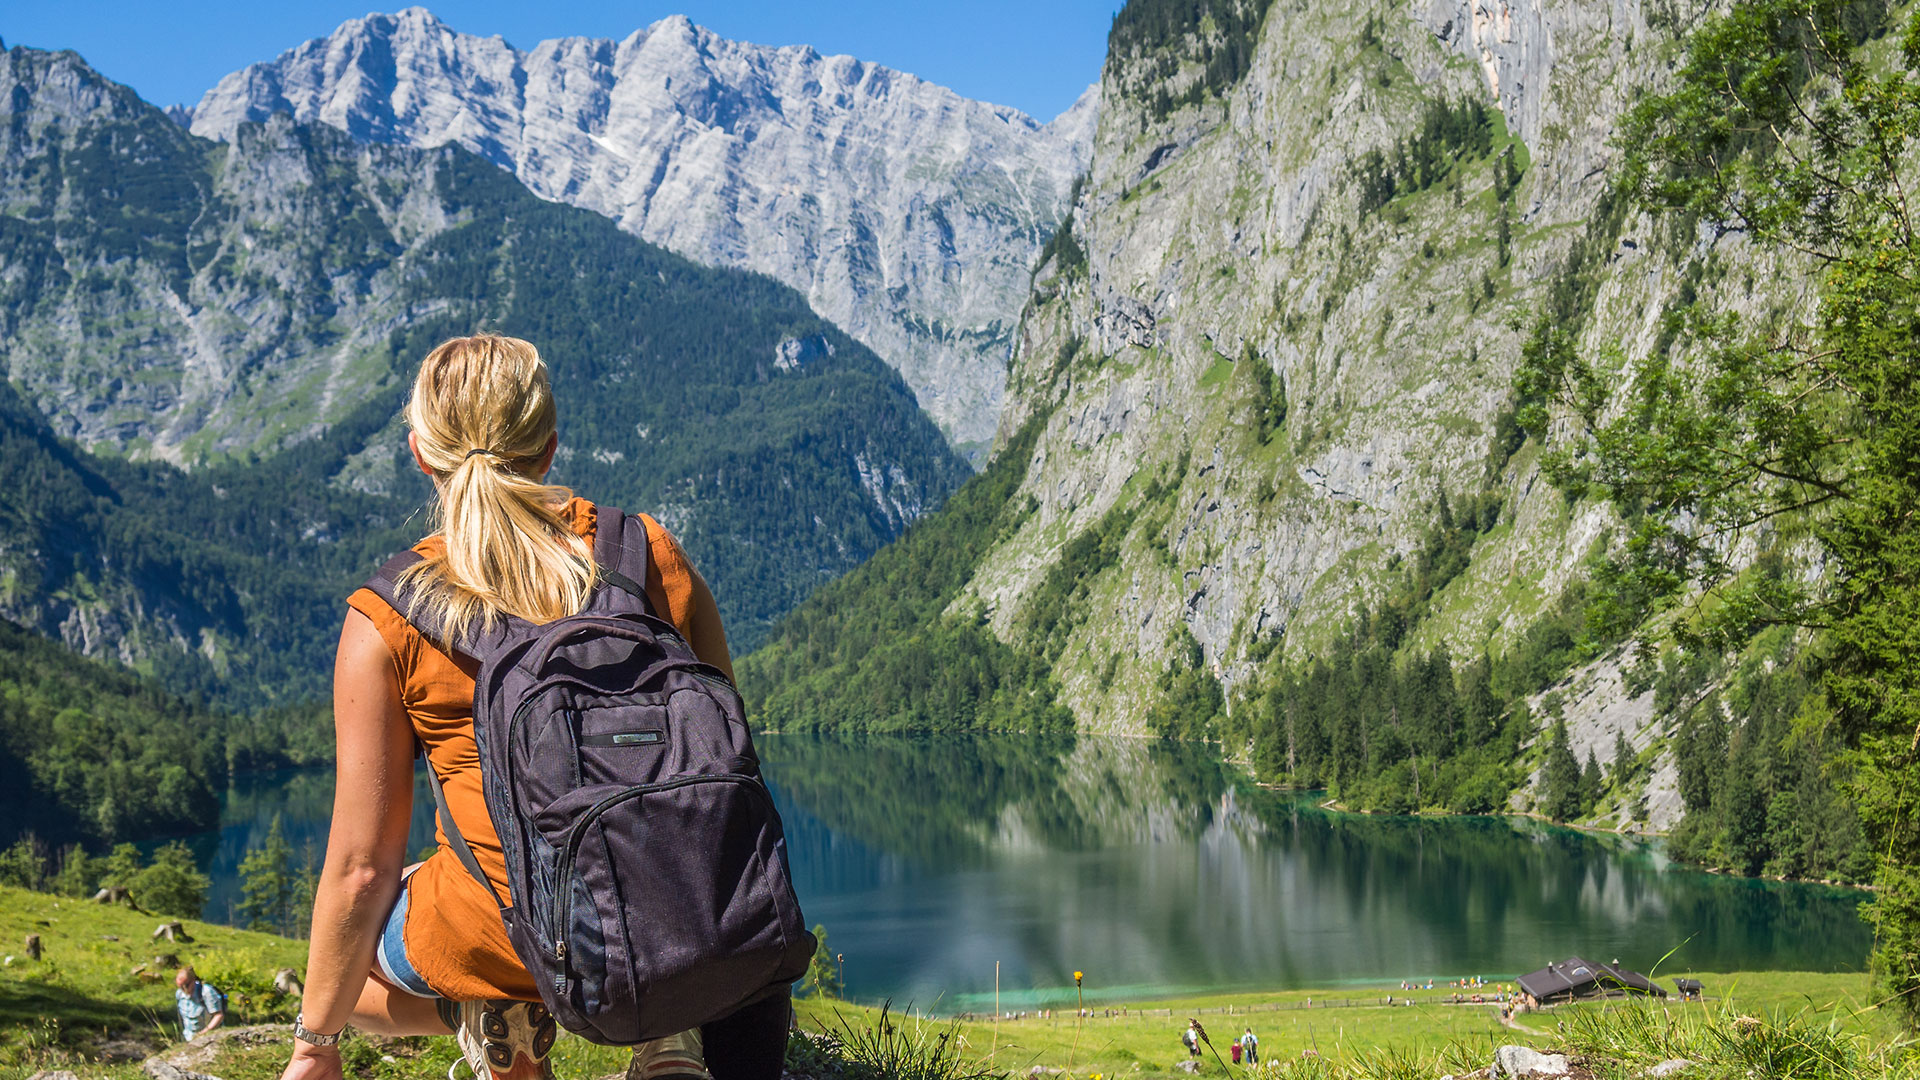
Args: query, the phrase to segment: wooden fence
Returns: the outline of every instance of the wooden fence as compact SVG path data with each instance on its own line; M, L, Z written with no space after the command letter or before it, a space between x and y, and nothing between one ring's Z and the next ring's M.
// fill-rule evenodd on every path
M1498 1006L1498 1002L1489 997L1475 1003L1468 994L1462 996L1429 994L1424 996L1400 995L1361 998L1313 998L1304 1000L1193 1008L1096 1007L1089 1010L1089 1020L1119 1019L1129 1017L1228 1015L1234 1016L1268 1012L1331 1008L1376 1007L1419 1005L1474 1006L1485 1007ZM968 1022L992 1022L992 1014L964 1012L950 1015L954 1018ZM1012 1010L1007 1019L1033 1019L1041 1016L1046 1010ZM1072 1009L1053 1009L1053 1018L1073 1019L1075 1014Z

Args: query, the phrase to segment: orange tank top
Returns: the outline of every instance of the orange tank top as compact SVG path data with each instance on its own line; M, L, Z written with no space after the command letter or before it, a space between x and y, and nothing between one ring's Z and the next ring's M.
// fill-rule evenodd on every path
M370 618L387 646L395 666L405 712L432 768L442 782L451 814L487 877L502 898L508 895L503 849L484 805L471 707L478 665L437 648L376 594L363 588L350 596L348 606ZM436 820L437 850L407 878L408 906L404 930L408 961L434 991L456 1001L502 998L538 1000L537 988L515 955L494 902L463 867ZM672 535L654 519L641 514L650 543L646 590L654 610L672 621L703 661L732 673L725 634L712 595ZM576 498L561 513L579 537L592 538L597 516L592 503ZM422 541L414 550L430 555L444 542L437 536Z

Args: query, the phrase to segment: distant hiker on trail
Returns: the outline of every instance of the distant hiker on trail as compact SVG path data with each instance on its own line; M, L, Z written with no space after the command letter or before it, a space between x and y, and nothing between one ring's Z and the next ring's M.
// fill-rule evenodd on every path
M1244 1049L1245 1062L1250 1066L1257 1065L1259 1061L1258 1050L1258 1041L1251 1028L1247 1026L1240 1041Z
M710 930L704 919L760 917L768 879L785 888L785 850L770 801L751 799L759 768L738 713L728 646L713 596L674 538L653 519L598 506L544 481L558 449L556 408L546 365L529 342L488 334L445 341L425 357L405 410L413 461L435 486L438 532L393 559L349 600L333 675L338 777L331 829L314 903L305 995L284 1080L342 1080L338 1039L345 1026L392 1036L454 1034L477 1080L544 1080L559 1018L599 1042L635 1047L626 1080L777 1080L792 1014L788 987L815 948L803 925L771 935L705 936L701 949L735 948L720 976L703 952L659 948L658 936ZM406 865L416 753L424 756L439 807L437 849L423 862ZM643 801L674 829L726 826L726 842L679 833L650 847L632 836ZM684 761L719 762L727 771L655 792L635 775L685 776ZM573 831L556 837L521 808L535 797ZM682 747L685 731L718 732L713 746ZM647 868L673 859L704 861L656 875ZM567 836L591 837L554 866ZM710 720L683 715L693 697ZM788 954L805 951L790 979ZM524 708L502 704L525 689Z
M1240 1040L1236 1039L1231 1045L1230 1052L1230 1057L1232 1064L1237 1065L1241 1064L1243 1048Z
M226 1016L226 995L199 977L191 965L180 968L176 974L176 1008L181 1020L184 1039L190 1041L200 1034L214 1030L224 1023Z
M1182 1034L1182 1040L1188 1051L1191 1058L1198 1059L1201 1055L1200 1047L1201 1043L1197 1021L1190 1020L1189 1025Z

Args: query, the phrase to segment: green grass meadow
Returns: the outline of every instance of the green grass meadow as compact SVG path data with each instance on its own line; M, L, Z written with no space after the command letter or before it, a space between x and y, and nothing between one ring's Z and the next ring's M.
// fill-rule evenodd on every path
M1881 1046L1897 1039L1898 1027L1889 1013L1876 1007L1867 975L1793 972L1723 973L1676 971L1670 974L1697 977L1708 987L1708 1001L1653 1004L1594 1003L1566 1006L1518 1017L1514 1027L1502 1026L1494 1004L1446 1004L1447 988L1413 993L1414 1005L1384 1005L1387 996L1400 1003L1410 998L1397 984L1197 996L1129 1003L1125 1015L1108 1016L1106 1003L1081 1021L1069 1007L1050 1018L965 1022L898 1014L889 1020L901 1028L949 1032L964 1052L999 1071L1028 1073L1034 1068L1066 1070L1083 1079L1178 1075L1176 1064L1187 1057L1179 1038L1189 1016L1201 1020L1221 1061L1203 1048L1202 1075L1233 1072L1229 1048L1234 1038L1251 1026L1267 1060L1293 1064L1314 1056L1328 1062L1382 1057L1444 1059L1484 1068L1497 1045L1520 1043L1543 1048L1566 1041L1570 1029L1629 1010L1658 1013L1678 1023L1713 1024L1725 1014L1770 1018L1803 1015ZM803 1029L832 1033L878 1024L880 1009L841 1002L803 1000L798 1007Z
M1673 972L1701 978L1710 994L1705 1003L1583 1004L1519 1017L1516 1027L1502 1027L1493 1004L1444 1004L1448 989L1416 992L1413 1005L1383 1004L1408 998L1396 985L1201 995L1100 1006L1082 1020L1069 1007L1049 1016L995 1022L920 1015L906 1002L883 1006L807 998L796 1003L800 1030L830 1037L824 1044L797 1042L789 1063L796 1075L822 1080L962 1080L1016 1074L1092 1080L1174 1076L1186 1055L1178 1039L1188 1017L1200 1018L1220 1056L1204 1055L1201 1075L1231 1074L1229 1044L1248 1025L1259 1035L1267 1077L1433 1077L1483 1068L1502 1043L1568 1050L1603 1063L1592 1075L1626 1077L1682 1050L1723 1060L1688 1076L1836 1078L1920 1077L1892 1015L1878 1007L1865 974ZM184 923L192 942L153 941L162 917L0 886L0 1000L0 1080L27 1077L44 1069L71 1069L84 1078L134 1080L144 1057L177 1044L171 962L189 963L228 993L232 1023L285 1023L298 1003L271 988L276 969L305 966L305 942L194 921ZM349 1074L362 1080L439 1080L457 1058L450 1038L388 1039L351 1035L343 1044ZM286 1043L276 1035L226 1049L209 1069L223 1080L272 1080L285 1062ZM562 1080L610 1076L623 1070L628 1053L568 1038L555 1047L555 1073ZM42 959L29 960L23 945L28 934L40 935Z

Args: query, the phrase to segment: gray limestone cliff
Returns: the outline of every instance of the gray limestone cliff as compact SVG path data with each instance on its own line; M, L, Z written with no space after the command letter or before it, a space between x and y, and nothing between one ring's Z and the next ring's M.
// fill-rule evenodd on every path
M1550 304L1575 304L1583 349L1649 349L1694 257L1715 254L1726 308L1761 318L1798 300L1801 280L1742 253L1737 237L1675 235L1608 202L1613 130L1632 98L1658 86L1685 28L1625 0L1425 0L1343 6L1272 4L1253 44L1249 74L1227 93L1169 107L1148 101L1125 60L1110 61L1089 178L1072 213L1084 265L1043 265L1019 332L1001 437L1032 420L1043 424L1020 495L1034 510L983 559L955 610L983 615L1004 639L1022 638L1029 598L1075 539L1104 522L1125 530L1112 563L1081 568L1080 611L1053 670L1083 730L1143 732L1161 665L1190 633L1231 700L1268 653L1310 658L1383 600L1421 548L1441 496L1498 495L1503 512L1474 545L1469 566L1440 591L1408 644L1464 657L1510 648L1616 536L1616 518L1605 503L1567 499L1541 476L1539 442L1510 440L1513 374L1527 335ZM1496 111L1490 149L1429 186L1408 183L1368 202L1368 177L1418 133L1431 108L1473 102ZM1565 696L1574 745L1582 755L1623 732L1637 750L1668 745L1664 719L1622 687L1617 657L1575 674ZM1655 785L1641 822L1663 828L1677 817L1670 753L1656 748ZM1285 421L1264 435L1251 418L1274 386Z
M908 74L801 46L774 48L728 41L678 16L662 20L619 41L566 37L519 50L503 40L458 33L421 8L346 21L332 34L227 76L191 110L194 133L225 140L242 124L279 112L337 127L360 141L430 146L456 142L511 171L539 196L602 212L628 230L703 263L762 271L803 292L815 309L898 368L925 408L958 446L981 445L994 433L1012 337L1034 259L1060 219L1073 178L1083 169L1098 100L1093 90L1051 123L1041 124L1014 109L976 102Z

